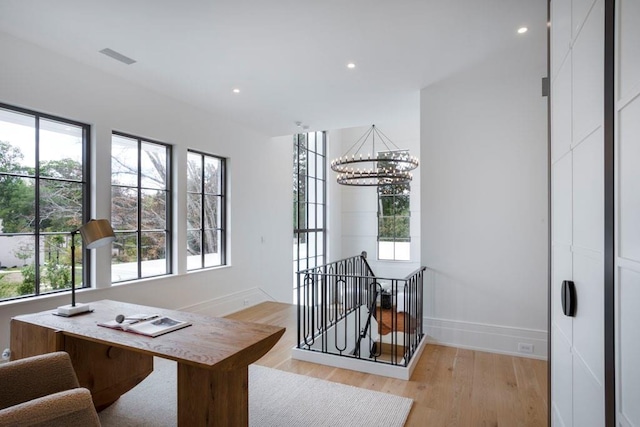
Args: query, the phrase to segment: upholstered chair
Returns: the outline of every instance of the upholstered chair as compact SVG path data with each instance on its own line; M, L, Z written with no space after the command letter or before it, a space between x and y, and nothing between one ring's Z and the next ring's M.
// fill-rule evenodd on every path
M0 426L84 427L101 426L89 392L86 388L80 388L68 354L64 352L55 352L0 364Z

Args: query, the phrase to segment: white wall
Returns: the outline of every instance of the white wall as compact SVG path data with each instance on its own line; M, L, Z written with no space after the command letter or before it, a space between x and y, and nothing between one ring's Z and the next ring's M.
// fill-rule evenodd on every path
M547 276L548 272L547 163L547 99L541 96L541 80L546 74L545 4L541 3L539 24L509 49L421 91L422 264L430 268L425 295L427 333L433 342L504 353L517 353L519 343L534 344L534 357L545 358L547 351Z
M377 196L376 187L367 187L339 186L341 205L341 235L342 257L349 257L360 254L364 250L368 255L368 261L377 276L388 278L404 278L420 266L420 190L421 184L420 180L422 165L413 171L410 202L411 216L410 226L411 240L411 261L392 261L378 260L377 253ZM408 120L405 126L401 128L383 123L375 123L377 128L401 149L409 149L412 155L420 158L420 142L419 123ZM332 158L343 155L367 132L371 125L345 129L340 130L342 142L341 151ZM365 156L371 149L371 137L363 148ZM335 183L336 173L330 170L329 179Z
M615 149L617 174L616 191L616 217L617 225L615 239L617 243L616 254L617 269L615 273L616 305L617 320L615 341L616 345L616 388L615 392L617 407L617 426L640 426L640 363L640 344L638 329L640 322L640 311L637 306L640 301L640 220L640 169L637 162L640 157L640 42L640 2L625 0L616 2L618 21L616 27L617 34L616 61L618 88L615 111L617 132Z
M342 140L342 130L327 131L327 162L326 177L327 199L328 203L327 208L327 232L328 246L326 262L336 261L355 254L344 254L342 246L342 186L337 183L336 179L336 175L330 168L330 164L331 160L336 158L343 154Z
M182 308L219 314L233 311L263 299L291 300L291 145L256 133L189 105L140 87L4 34L0 32L0 51L3 57L0 72L0 102L23 107L90 124L92 128L94 191L93 216L110 218L110 137L112 129L173 144L174 150L174 192L175 274L168 277L140 281L111 287L109 250L103 247L94 251L97 262L95 283L98 288L79 292L78 300L82 302L106 298L171 308ZM186 209L186 168L180 166L186 162L187 147L228 158L229 188L230 267L187 274L183 255L186 251L185 213ZM15 315L49 309L68 303L69 294L0 303L0 348L9 347L9 319Z

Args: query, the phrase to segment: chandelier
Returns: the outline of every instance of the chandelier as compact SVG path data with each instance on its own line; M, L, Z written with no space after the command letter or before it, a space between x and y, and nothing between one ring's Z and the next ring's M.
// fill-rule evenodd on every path
M417 157L410 156L408 150L399 149L389 138L372 125L347 151L343 156L331 162L331 169L338 173L337 182L342 185L359 186L378 186L409 183L412 179L412 171L418 167L419 161ZM369 139L371 142L371 151L363 155L363 148ZM379 144L383 145L383 150L376 152L376 136Z

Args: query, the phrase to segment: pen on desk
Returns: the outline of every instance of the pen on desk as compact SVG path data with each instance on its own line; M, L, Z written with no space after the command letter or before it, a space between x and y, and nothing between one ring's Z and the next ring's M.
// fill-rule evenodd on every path
M116 319L115 319L117 323L122 323L126 320L131 320L136 321L132 323L136 323L153 319L160 317L159 315L155 315L140 317L125 317L124 315L120 314L118 316L117 314Z

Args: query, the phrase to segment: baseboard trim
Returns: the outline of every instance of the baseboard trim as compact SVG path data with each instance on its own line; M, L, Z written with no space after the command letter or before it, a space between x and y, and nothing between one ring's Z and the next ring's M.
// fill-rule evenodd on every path
M409 380L428 342L423 339L418 346L407 367L401 366L396 366L383 363L379 363L369 360L359 359L324 353L317 351L304 350L294 347L291 354L292 359L305 361L329 366L393 378L403 380Z
M273 301L274 299L261 289L256 287L220 297L179 308L179 310L212 316L221 317L247 308L265 301Z
M428 343L467 349L545 360L548 360L547 349L548 335L547 331L468 322L431 318L424 318L424 325ZM520 343L533 345L533 353L526 353L518 350Z

